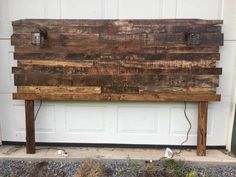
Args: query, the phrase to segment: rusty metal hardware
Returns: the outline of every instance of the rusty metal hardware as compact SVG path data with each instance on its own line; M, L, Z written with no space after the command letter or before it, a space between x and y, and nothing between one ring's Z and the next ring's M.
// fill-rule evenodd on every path
M188 33L187 36L187 44L190 45L200 45L200 34L198 33Z
M46 37L47 37L47 30L44 28L37 27L39 28L35 28L31 33L31 44L35 46L42 46L40 47L44 46Z

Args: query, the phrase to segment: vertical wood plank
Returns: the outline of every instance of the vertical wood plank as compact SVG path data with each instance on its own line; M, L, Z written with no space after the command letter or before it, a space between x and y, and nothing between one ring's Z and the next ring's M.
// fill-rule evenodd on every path
M34 114L34 101L32 100L25 100L25 110L26 126L26 150L27 154L34 154L35 152L35 131Z
M207 128L207 122L208 106L208 102L206 101L200 101L198 107L198 127L197 144L197 155L200 156L205 156L206 154L206 144Z

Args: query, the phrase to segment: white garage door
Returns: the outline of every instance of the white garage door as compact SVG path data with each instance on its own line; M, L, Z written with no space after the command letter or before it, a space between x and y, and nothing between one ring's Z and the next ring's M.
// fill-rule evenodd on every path
M236 5L222 0L138 0L49 0L0 0L0 106L1 132L3 141L25 141L24 101L20 101L12 100L11 93L16 89L13 85L13 76L11 73L11 67L15 65L13 58L13 53L14 49L10 44L10 36L12 32L11 21L26 18L61 18L66 19L73 18L77 19L86 18L174 18L196 18L219 19L225 18L225 43L221 51L221 60L218 65L223 67L223 74L220 79L220 86L217 91L222 94L222 101L218 103L210 103L209 108L208 130L207 145L225 145L226 141L227 127L228 120L230 115L233 91L233 76L235 68L236 35L232 33L235 27L232 23L234 19L232 15L233 9L229 10L228 9ZM184 103L145 103L101 102L44 102L36 121L36 140L39 142L63 142L86 143L112 143L135 144L165 144L178 145L184 140L188 128L188 124L184 116ZM193 125L187 145L196 145L197 119L197 104L188 103L187 108L187 113ZM225 13L223 7L228 8Z

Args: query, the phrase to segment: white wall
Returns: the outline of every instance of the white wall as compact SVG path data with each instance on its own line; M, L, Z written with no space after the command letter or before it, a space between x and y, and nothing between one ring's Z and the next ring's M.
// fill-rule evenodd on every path
M229 82L231 83L229 89L231 90L230 95L231 100L230 111L228 119L227 134L226 145L229 150L231 149L231 142L233 125L236 101L236 52L236 12L235 14L236 6L236 1L234 0L225 0L224 5L223 18L224 16L224 23L223 30L225 34L225 44L227 44L231 47L226 52L229 56L226 58L230 58L231 64L232 72L228 73L225 73L231 76ZM223 72L229 72L227 68L223 70L225 71Z
M20 101L12 100L11 93L16 89L13 85L13 76L11 73L11 67L17 63L13 59L14 47L10 46L10 35L12 34L11 21L26 18L56 18L71 19L94 18L98 19L115 18L192 18L219 19L224 19L224 26L225 40L224 47L221 48L221 60L218 65L223 68L223 74L220 78L220 86L217 91L222 94L222 102L210 103L209 108L208 135L207 145L227 145L229 148L230 141L233 106L235 99L233 99L233 94L236 47L236 18L234 12L236 5L234 0L136 0L44 0L0 0L0 94L1 132L3 141L25 141L24 122L24 102ZM187 123L183 115L183 103L108 103L102 102L98 103L80 102L44 102L43 106L39 114L36 124L37 131L36 136L37 141L60 142L114 143L147 144L179 144L185 137L187 129ZM197 104L188 104L188 108L187 112L191 120L193 125L188 144L191 145L196 145L197 108Z

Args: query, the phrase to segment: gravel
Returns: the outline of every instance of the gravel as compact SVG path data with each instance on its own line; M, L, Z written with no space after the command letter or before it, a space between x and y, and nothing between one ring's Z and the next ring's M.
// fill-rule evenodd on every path
M0 160L0 177L74 177L79 168L80 168L83 161L73 161L65 160L61 161L57 160L53 161L51 160L47 161L25 160ZM104 168L104 176L117 177L143 177L142 170L145 162L141 161L127 160L102 160L101 162ZM209 164L201 163L202 164L194 163L185 163L184 168L185 171L193 170L197 173L199 177L236 177L236 164L227 165L224 163L213 164ZM163 170L163 166L160 166L160 171ZM162 175L154 175L157 176L164 176ZM156 173L159 174L159 172Z
M79 166L79 162L72 162L46 161L23 161L13 160L15 161L9 160L3 160L5 161L0 161L0 176L3 177L13 177L11 176L18 177L72 177L75 173Z

